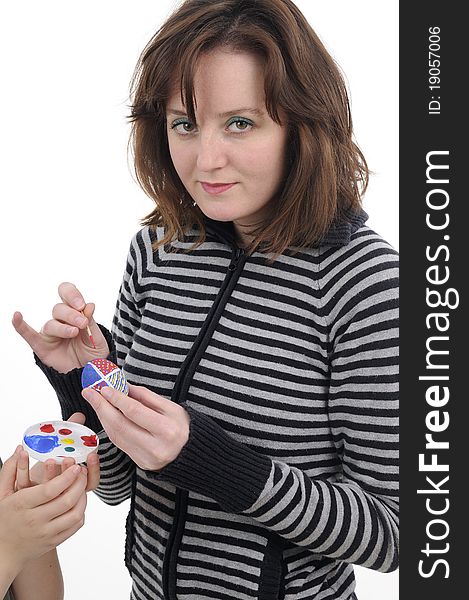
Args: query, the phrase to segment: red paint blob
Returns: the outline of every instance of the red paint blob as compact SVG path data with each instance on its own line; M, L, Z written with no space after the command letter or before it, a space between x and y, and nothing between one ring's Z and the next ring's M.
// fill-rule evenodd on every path
M96 435L91 435L89 436L81 436L81 438L83 441L84 446L92 447L97 446L97 442Z
M62 429L61 429L57 432L61 435L68 435L72 433L72 430L64 428Z
M44 425L40 427L40 431L44 432L45 433L51 433L55 431L54 426L53 428L52 424L44 424Z

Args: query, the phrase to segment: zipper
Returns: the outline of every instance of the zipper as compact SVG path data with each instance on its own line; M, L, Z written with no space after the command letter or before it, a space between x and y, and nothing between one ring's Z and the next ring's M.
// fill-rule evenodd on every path
M243 258L244 254L244 250L242 248L236 247L233 250L231 261L228 267L228 271L232 272L236 271L236 270L242 256Z
M194 344L190 350L180 370L171 395L171 400L177 403L185 396L190 386L194 373L207 346L228 300L244 267L246 257L243 248L233 247L231 259L226 274L219 291ZM163 588L164 598L168 600L176 600L177 558L182 537L185 527L188 499L188 491L176 488L174 516L163 563Z

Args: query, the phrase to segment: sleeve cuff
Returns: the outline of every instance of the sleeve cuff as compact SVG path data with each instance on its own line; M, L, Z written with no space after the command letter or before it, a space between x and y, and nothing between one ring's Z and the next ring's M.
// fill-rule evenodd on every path
M255 503L263 490L272 470L272 462L270 458L259 453L231 437L211 418L189 407L184 406L190 416L190 432L188 441L177 458L163 469L155 474L156 478L171 483L180 488L199 493L213 499L228 511L235 513L243 512Z
M68 419L74 412L82 412L86 418L85 425L96 432L102 431L103 427L94 411L81 395L82 387L81 380L82 368L77 368L72 370L67 373L60 373L52 367L45 365L35 353L34 358L36 363L44 374L56 393L60 403L62 414L64 420ZM115 363L116 361L116 353L111 334L107 329L100 325L99 326L111 350L107 359Z

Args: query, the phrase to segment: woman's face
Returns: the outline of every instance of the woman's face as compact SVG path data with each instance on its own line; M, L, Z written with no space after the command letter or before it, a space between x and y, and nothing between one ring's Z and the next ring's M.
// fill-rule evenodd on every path
M287 127L276 124L267 113L265 105L263 65L261 59L252 54L215 50L201 56L194 81L196 123L191 122L181 101L179 89L174 91L167 103L167 129L170 152L174 166L185 188L207 217L221 221L233 221L240 238L245 239L250 226L259 222L268 214L270 202L278 190L284 175L286 150Z

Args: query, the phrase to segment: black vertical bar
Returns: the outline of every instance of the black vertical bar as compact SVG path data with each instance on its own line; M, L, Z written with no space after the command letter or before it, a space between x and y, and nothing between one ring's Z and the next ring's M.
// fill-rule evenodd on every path
M468 77L468 25L463 13L464 3L430 1L419 3L401 3L400 22L400 189L401 215L400 241L401 261L401 534L400 597L430 600L465 597L467 593L468 495L469 468L467 463L469 434L468 404L469 394L464 375L469 372L467 290L469 274L468 227L469 191L465 188L469 154L467 81Z

